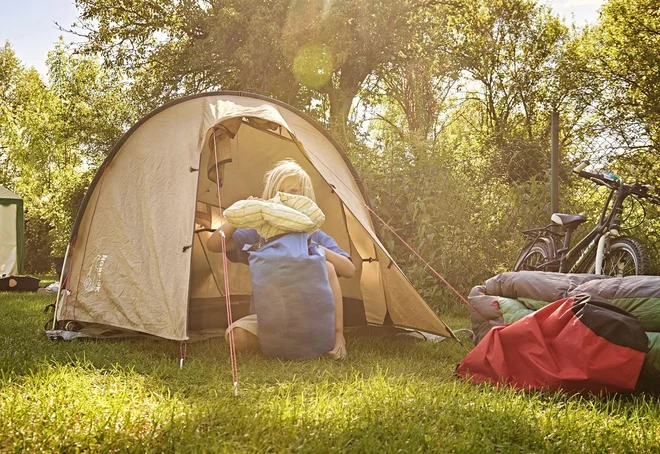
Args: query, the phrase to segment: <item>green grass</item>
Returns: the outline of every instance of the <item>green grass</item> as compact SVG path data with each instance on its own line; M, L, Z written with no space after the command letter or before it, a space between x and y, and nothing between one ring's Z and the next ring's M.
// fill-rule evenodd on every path
M55 274L51 273L52 274L32 274L31 276L35 277L39 279L40 279L39 286L40 287L44 287L57 281L59 281L59 276Z
M358 335L348 335L349 359L343 362L321 359L304 362L281 362L252 354L239 357L240 397L232 397L228 349L223 340L213 340L189 345L189 358L183 369L179 368L179 345L175 342L144 340L51 342L44 335L41 328L47 317L40 310L54 298L47 296L0 294L0 451L15 452L312 452L660 452L660 401L648 396L599 398L522 392L485 386L475 386L453 377L453 371L466 352L457 342L428 343L406 338ZM453 317L448 321L455 329L468 326L467 318Z

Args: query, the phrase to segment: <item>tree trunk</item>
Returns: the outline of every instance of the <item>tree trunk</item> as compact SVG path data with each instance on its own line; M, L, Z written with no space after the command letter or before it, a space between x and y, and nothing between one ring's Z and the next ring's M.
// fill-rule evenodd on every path
M338 90L332 90L329 95L330 103L330 132L340 143L343 147L347 147L350 142L350 135L348 129L348 118L353 99L357 93L357 90L352 91L352 93L345 92Z
M330 103L330 131L345 149L351 142L351 135L348 125L348 119L352 103L369 71L362 69L360 64L349 60L343 65L338 73L334 77L339 79L337 84L332 84L327 91Z

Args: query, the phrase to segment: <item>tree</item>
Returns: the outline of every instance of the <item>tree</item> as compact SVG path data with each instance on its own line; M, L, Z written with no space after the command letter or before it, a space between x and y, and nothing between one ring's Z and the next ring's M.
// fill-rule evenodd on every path
M594 82L589 88L593 91L600 120L607 124L629 151L642 150L660 151L660 19L657 2L650 0L610 0L602 7L600 23L586 31L580 43L584 65L582 71L591 76Z
M521 244L520 229L546 222L549 201L547 173L549 166L549 115L553 108L568 105L578 88L569 83L562 55L572 35L547 8L528 0L468 0L459 7L442 7L422 17L413 42L379 69L374 85L362 88L376 118L367 122L371 146L355 148L361 159L356 161L366 176L376 209L413 247L453 284L468 292L470 287L494 273L509 269ZM387 231L383 231L383 238L426 297L440 305L452 300L409 252L398 245Z
M111 149L121 137L138 119L137 108L130 96L130 84L121 72L103 67L97 59L73 54L61 40L48 55L47 63L48 69L49 89L60 101L58 105L57 117L61 122L57 130L59 143L63 144L71 153L79 155L86 167L97 167L105 158Z
M446 45L449 37L448 18L453 14L457 14L461 11L453 6L439 5L434 8L419 12L411 27L413 39L406 47L391 57L388 63L379 67L374 88L365 97L373 104L379 104L380 109L385 111L377 116L395 129L399 139L408 142L414 160L421 165L432 144L441 132L442 126L451 110L451 96L459 75L459 68L446 52L439 52L438 48ZM399 126L403 120L405 125Z
M502 176L515 181L537 176L544 170L542 157L547 149L548 117L558 93L551 91L561 89L556 83L558 63L564 43L569 39L568 31L547 7L530 0L471 0L465 2L461 14L450 17L451 41L442 51L447 52L462 70L465 78L463 101L465 105L476 104L482 118L473 121L474 134L481 136L482 149L490 154L486 161L498 178Z
M421 9L432 7L435 2L418 0L338 0L331 2L319 0L246 0L239 2L228 0L185 1L121 0L76 0L81 13L76 32L89 38L84 51L103 54L107 63L121 67L135 79L142 91L142 99L151 98L151 105L179 95L211 89L229 89L252 91L272 96L301 108L309 108L312 99L327 98L330 110L327 119L331 128L345 141L348 115L354 99L365 79L411 41L410 22L414 14Z
M99 63L87 57L72 56L61 42L49 55L48 63L50 84L45 83L34 68L24 68L7 43L0 51L0 160L0 181L23 197L27 213L28 228L34 227L34 232L27 231L33 251L43 251L47 244L55 255L63 254L77 210L95 169L129 125L134 122L135 113L126 95L127 91L120 75L101 68ZM45 262L43 256L38 259L28 257L28 262ZM44 232L48 232L48 238L43 238Z

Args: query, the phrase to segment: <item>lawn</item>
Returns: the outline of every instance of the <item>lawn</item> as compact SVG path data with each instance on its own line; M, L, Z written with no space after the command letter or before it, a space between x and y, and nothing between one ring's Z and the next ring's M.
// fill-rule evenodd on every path
M179 369L179 346L176 342L145 340L51 342L41 331L47 316L41 312L52 296L0 294L0 451L13 452L313 452L658 452L660 448L660 406L657 398L649 396L594 398L557 394L523 393L486 386L475 386L455 378L452 371L467 351L456 342L429 343L399 336L348 334L349 359L339 363L326 358L305 362L281 362L254 354L239 356L240 397L232 395L228 349L223 340L213 340L189 345L187 363ZM468 327L466 318L454 317L447 320L454 328Z

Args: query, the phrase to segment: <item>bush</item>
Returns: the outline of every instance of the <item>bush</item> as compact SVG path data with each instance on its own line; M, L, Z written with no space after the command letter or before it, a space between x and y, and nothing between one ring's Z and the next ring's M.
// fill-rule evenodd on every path
M52 228L47 221L36 215L31 215L26 212L25 223L25 251L24 272L28 274L44 274L52 271L51 250L52 245L50 233Z

